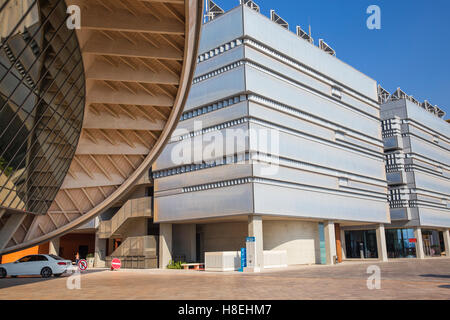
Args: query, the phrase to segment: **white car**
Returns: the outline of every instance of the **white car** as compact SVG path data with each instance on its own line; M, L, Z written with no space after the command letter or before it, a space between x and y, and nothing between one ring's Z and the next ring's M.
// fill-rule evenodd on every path
M35 255L28 255L12 263L0 264L0 278L5 278L6 276L35 275L40 275L44 278L49 278L52 274L56 277L59 277L68 270L72 268L72 261L64 259L55 255L49 254L39 254Z

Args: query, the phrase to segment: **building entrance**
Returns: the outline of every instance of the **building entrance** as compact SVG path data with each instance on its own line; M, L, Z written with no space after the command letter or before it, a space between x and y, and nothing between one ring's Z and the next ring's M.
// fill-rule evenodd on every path
M445 248L443 236L443 233L435 230L422 230L422 236L423 240L424 252L425 255L430 257L437 256L441 256L441 252L445 252Z
M412 258L416 257L416 241L413 229L386 229L386 242L388 254L388 258Z
M360 230L356 231L345 231L345 238L346 250L347 258L378 258L376 232L375 230Z

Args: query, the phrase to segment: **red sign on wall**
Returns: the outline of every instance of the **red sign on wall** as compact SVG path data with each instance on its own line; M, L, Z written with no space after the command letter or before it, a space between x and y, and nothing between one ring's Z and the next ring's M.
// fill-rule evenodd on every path
M411 243L416 243L417 241L417 239L415 238L410 238L409 241Z

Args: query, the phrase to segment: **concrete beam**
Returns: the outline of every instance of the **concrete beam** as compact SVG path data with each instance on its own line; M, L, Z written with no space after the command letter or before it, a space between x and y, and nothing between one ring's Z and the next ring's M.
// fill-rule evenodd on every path
M116 39L112 41L108 38L92 35L86 42L83 48L83 54L90 54L112 56L130 57L139 58L148 58L170 60L176 60L183 61L183 53L169 46L160 48L156 48L146 44L143 42L133 45L125 39Z
M85 129L122 130L143 130L162 131L164 128L165 122L160 120L156 120L152 122L145 118L141 116L136 119L131 119L125 115L120 115L117 119L110 114L102 112L98 115L90 112L85 116L83 127Z
M149 106L172 107L174 102L174 98L161 94L155 92L153 96L147 93L142 91L136 92L136 94L132 94L127 90L123 88L118 88L114 91L107 87L96 83L87 91L87 103L97 103L133 105Z
M151 72L147 69L141 67L135 70L123 64L120 64L114 67L107 63L104 63L96 60L96 62L86 71L86 80L95 80L118 81L148 83L152 83L174 85L179 85L180 77L161 68L156 72Z
M177 20L172 18L156 19L153 15L145 14L134 15L124 9L122 10L114 9L111 13L99 6L94 5L90 5L87 9L82 11L81 27L84 29L131 32L167 34L181 35L185 35L185 29L183 24ZM70 1L76 3L78 1Z
M2 229L0 229L0 251L4 249L15 233L25 218L27 214L25 213L13 213L8 219Z

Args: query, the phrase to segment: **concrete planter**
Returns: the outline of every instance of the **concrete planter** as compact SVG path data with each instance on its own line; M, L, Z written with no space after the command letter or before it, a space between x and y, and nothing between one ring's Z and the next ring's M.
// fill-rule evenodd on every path
M92 258L88 258L86 259L88 264L88 268L92 268L94 267L94 263L95 259L93 256Z

